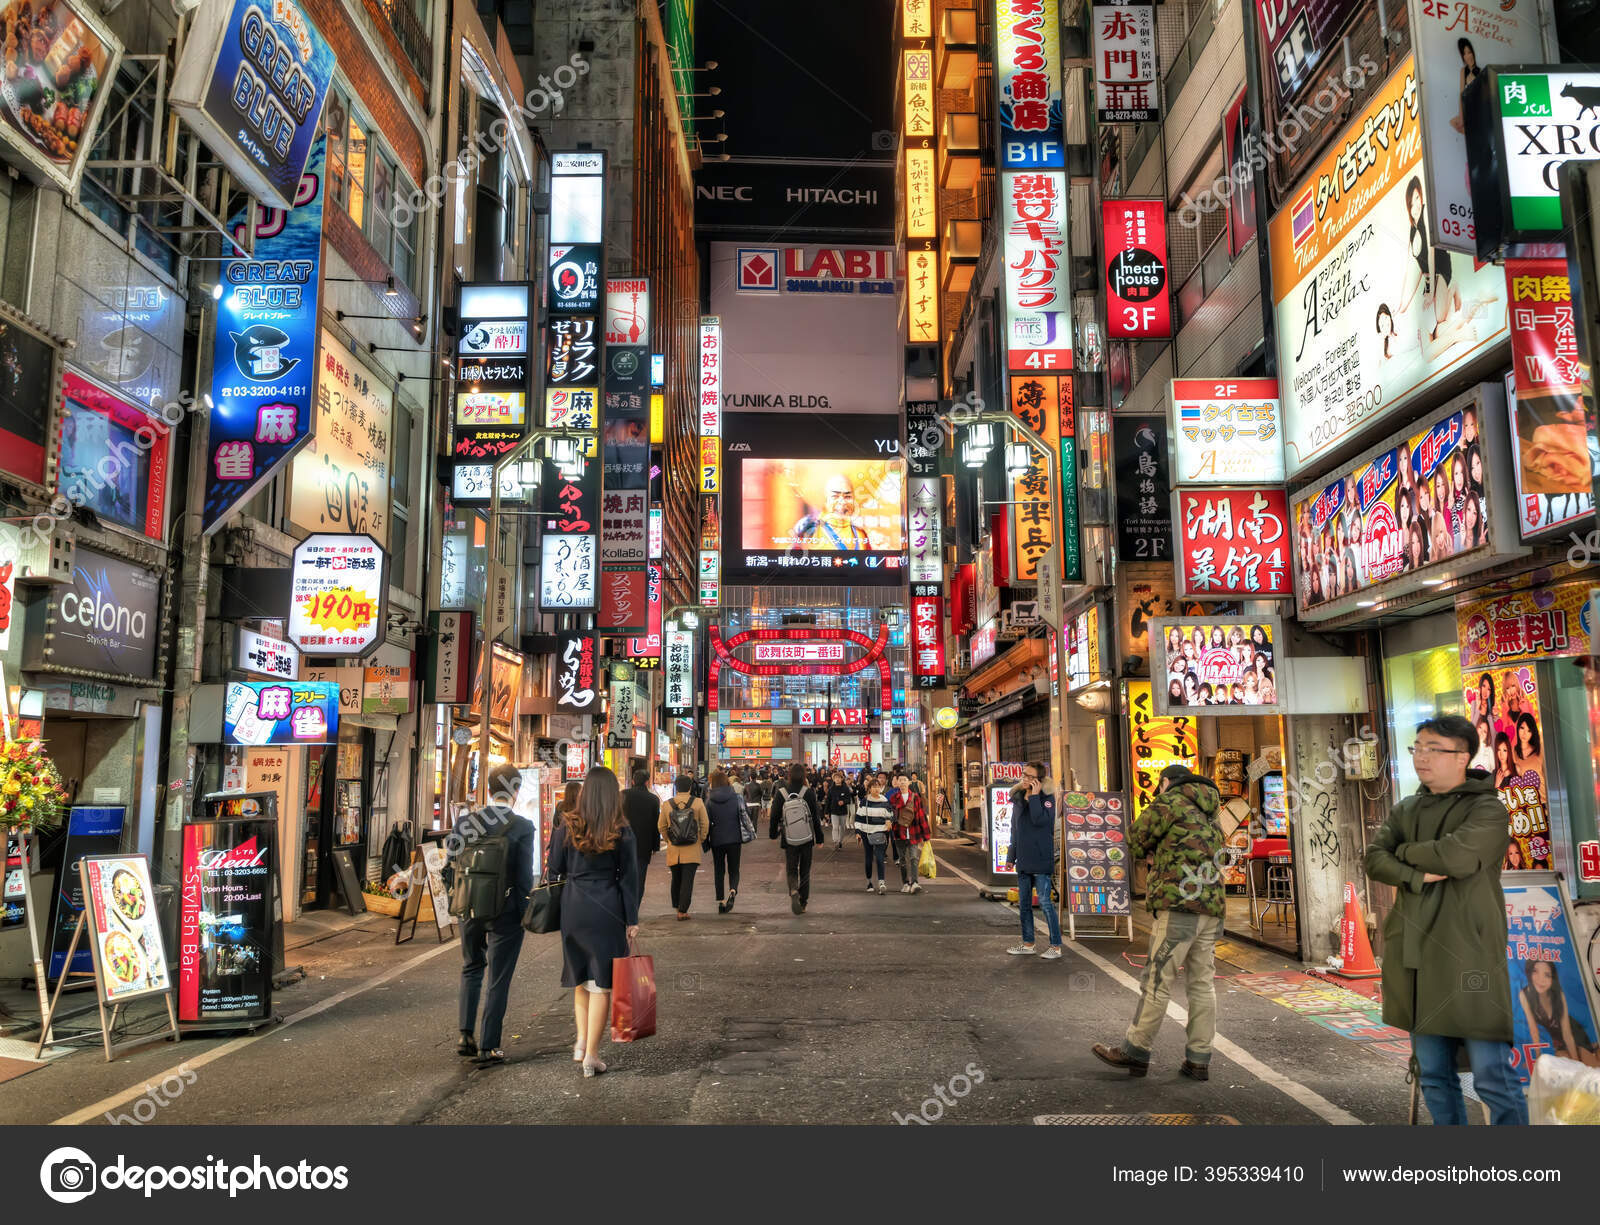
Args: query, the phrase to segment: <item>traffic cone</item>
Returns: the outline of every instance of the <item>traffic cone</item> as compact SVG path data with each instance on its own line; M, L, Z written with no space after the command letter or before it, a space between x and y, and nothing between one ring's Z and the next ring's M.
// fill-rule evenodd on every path
M1364 916L1353 883L1347 881L1344 891L1344 915L1340 925L1341 933L1340 957L1343 964L1338 968L1330 968L1326 972L1335 976L1352 979L1363 979L1379 977L1381 972L1375 961L1367 934Z

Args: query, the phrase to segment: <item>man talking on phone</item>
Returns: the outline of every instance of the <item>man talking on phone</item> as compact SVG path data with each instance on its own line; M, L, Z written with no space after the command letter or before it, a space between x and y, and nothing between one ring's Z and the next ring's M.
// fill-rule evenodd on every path
M1056 857L1056 806L1055 789L1041 763L1027 763L1024 767L1023 781L1012 791L1012 834L1009 857L1016 871L1023 942L1006 950L1011 955L1031 955L1036 953L1032 897L1035 889L1048 926L1050 943L1041 960L1059 960L1062 954L1059 916L1051 895Z

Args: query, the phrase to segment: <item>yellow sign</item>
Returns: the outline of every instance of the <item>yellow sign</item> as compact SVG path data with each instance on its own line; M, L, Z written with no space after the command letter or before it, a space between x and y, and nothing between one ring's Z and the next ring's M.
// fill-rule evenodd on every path
M936 176L936 154L932 148L914 148L906 150L906 210L908 239L932 239L937 237Z
M940 301L938 255L936 250L912 250L907 253L906 293L907 307L907 342L915 344L929 344L938 342L940 335Z
M463 428L506 427L523 427L526 423L526 398L523 392L488 391L459 393L456 397L456 426Z
M1198 739L1196 719L1189 717L1162 717L1155 714L1150 682L1146 680L1131 680L1126 683L1132 764L1132 784L1129 789L1134 821L1157 794L1160 772L1169 765L1182 764L1192 770L1198 767Z
M720 455L721 441L720 437L701 437L701 473L700 490L701 494L717 494L720 488Z
M937 726L942 729L949 730L955 727L959 720L959 711L952 707L941 707L935 713L934 719Z
M652 445L663 445L665 436L664 420L665 416L664 401L664 395L660 393L651 394L650 403L650 436Z
M932 0L902 0L903 31L906 39L927 39L932 37Z
M903 56L903 69L905 120L905 135L911 138L932 137L935 133L933 71L933 53L928 50L906 50Z

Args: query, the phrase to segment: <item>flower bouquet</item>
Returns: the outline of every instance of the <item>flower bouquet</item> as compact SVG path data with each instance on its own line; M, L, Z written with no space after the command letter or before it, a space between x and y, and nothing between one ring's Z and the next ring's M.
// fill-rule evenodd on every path
M11 740L0 747L0 829L49 830L59 826L66 808L68 797L58 771L46 754L42 742L37 740Z

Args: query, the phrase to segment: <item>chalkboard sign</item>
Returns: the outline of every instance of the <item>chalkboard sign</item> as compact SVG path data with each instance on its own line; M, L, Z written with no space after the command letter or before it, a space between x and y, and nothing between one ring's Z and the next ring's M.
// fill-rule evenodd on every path
M356 871L354 861L354 851L350 848L338 848L332 854L335 867L335 876L338 887L343 896L346 907L353 916L365 912L366 906L359 877Z

